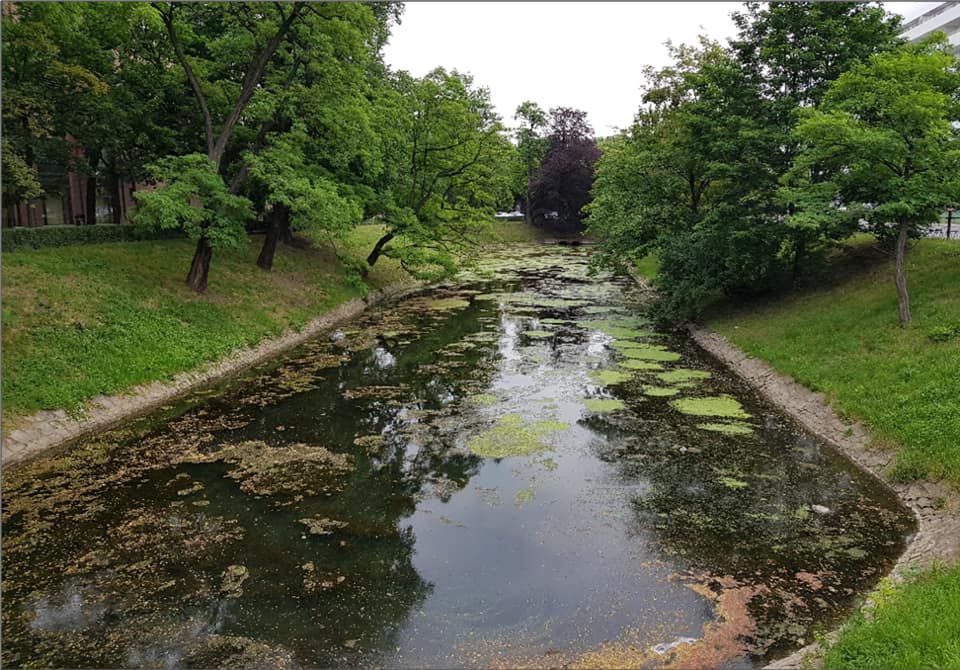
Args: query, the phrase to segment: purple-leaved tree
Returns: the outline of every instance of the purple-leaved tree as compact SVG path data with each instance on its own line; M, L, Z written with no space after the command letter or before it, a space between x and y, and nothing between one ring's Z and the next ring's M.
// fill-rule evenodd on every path
M531 208L535 224L546 227L568 231L582 229L583 208L589 201L594 175L594 166L600 154L585 112L570 108L561 107L550 110L550 122L549 147L531 187Z

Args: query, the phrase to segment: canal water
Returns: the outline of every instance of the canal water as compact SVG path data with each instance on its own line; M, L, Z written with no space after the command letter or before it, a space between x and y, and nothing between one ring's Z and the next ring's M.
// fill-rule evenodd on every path
M684 337L654 332L642 316L642 296L630 281L590 273L588 250L561 246L522 246L492 254L452 282L363 315L267 366L148 417L3 473L3 665L62 667L557 667L753 667L812 639L814 632L843 616L892 564L913 528L911 517L890 494L767 404Z

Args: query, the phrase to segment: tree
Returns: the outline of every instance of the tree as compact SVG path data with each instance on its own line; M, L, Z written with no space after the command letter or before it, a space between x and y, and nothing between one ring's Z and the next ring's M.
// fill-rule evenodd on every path
M326 3L313 6L313 11L295 28L290 43L278 50L274 66L265 73L264 80L249 111L247 127L236 130L237 144L245 148L231 186L235 191L239 185L255 201L267 220L267 231L257 264L269 271L279 241L294 245L293 230L315 239L334 239L359 222L373 199L372 188L383 168L379 138L374 127L374 87L385 76L379 53L386 22L394 20L395 14L375 11L379 6L358 3Z
M368 271L384 253L398 259L404 267L417 276L438 277L455 269L454 256L457 249L472 239L472 233L489 224L495 207L508 189L508 163L511 147L493 107L487 89L475 87L469 76L438 68L419 80L402 72L394 75L390 86L381 88L377 101L378 125L384 147L384 171L378 185L380 218L387 229L367 257ZM387 247L400 236L400 243Z
M756 110L759 125L766 138L767 149L763 158L772 175L779 177L789 170L798 148L791 134L803 110L819 105L829 84L850 67L869 58L874 53L895 48L900 42L900 17L885 11L878 2L835 2L800 4L792 2L747 2L744 11L732 15L739 33L730 44L736 58L759 93ZM806 256L830 239L830 235L811 227L790 225L790 203L780 203L770 224L783 228L784 246L790 250L793 281L799 280ZM771 192L778 187L775 181L765 185Z
M180 4L171 2L154 4L166 30L167 38L194 97L202 124L202 136L207 157L217 175L223 172L225 156L234 131L255 93L268 66L281 44L288 39L294 26L312 10L306 3L277 4L232 3L228 5L206 4ZM216 236L206 232L205 223L232 219L228 213L212 211L201 219L196 248L187 279L188 286L199 292L205 290ZM180 165L196 170L194 163L171 161L164 166L170 168ZM196 174L182 175L181 182L192 183ZM204 208L212 205L202 199L195 206ZM140 221L157 221L153 216L141 216ZM240 184L230 184L234 194Z
M714 180L703 150L711 124L694 122L696 93L694 75L714 61L721 64L729 57L719 44L703 40L699 48L687 46L669 47L676 64L658 70L648 66L644 72L647 83L642 105L630 129L600 143L602 154L597 164L592 201L587 207L589 228L600 240L600 252L593 261L599 265L616 269L635 263L656 249L662 237L691 229L710 208L710 187Z
M960 86L959 64L943 34L928 41L875 55L840 76L829 88L819 109L806 113L795 132L804 149L796 160L787 194L800 210L793 216L802 225L865 220L880 238L895 236L899 325L904 326L912 320L904 263L908 239L938 219L944 207L960 200L960 138L952 122L958 118Z
M542 130L547 124L547 116L539 105L531 101L525 101L517 107L514 118L521 123L515 132L519 156L524 166L523 192L524 196L524 215L525 221L528 225L532 225L531 200L531 186L542 159L548 147L548 143L542 135Z
M212 161L202 153L162 159L150 168L151 176L165 186L151 191L140 191L135 194L138 204L135 216L139 224L158 229L183 229L192 240L204 239L208 255L213 249L237 247L246 236L245 222L251 214L249 200L230 193ZM201 293L206 289L207 275L200 273L202 267L209 267L209 256L192 265L187 284Z
M556 212L556 224L558 228L576 229L581 226L584 206L589 202L595 164L600 154L584 111L561 107L550 110L550 133L548 139L549 145L531 189L531 208L536 219L542 223L552 218Z

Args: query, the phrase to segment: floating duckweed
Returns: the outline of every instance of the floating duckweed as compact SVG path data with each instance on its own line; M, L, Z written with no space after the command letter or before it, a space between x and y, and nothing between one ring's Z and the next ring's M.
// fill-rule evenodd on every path
M552 458L545 458L540 462L543 467L549 471L555 471L559 466L556 460Z
M707 423L697 424L696 427L700 429L731 435L744 435L753 433L753 428L747 424L739 422L732 422L730 423Z
M522 504L532 500L535 496L532 486L521 490L517 492L515 496L515 500L516 504Z
M711 397L693 398L683 398L671 402L672 406L679 411L688 414L703 416L710 416L746 419L751 417L743 409L740 403L733 397L725 395Z
M624 347L616 347L621 342L615 342L614 347L618 349L622 355L628 358L659 361L675 361L681 358L680 354L652 345Z
M616 326L610 326L602 330L612 337L619 339L629 340L638 338L655 336L657 334L648 330L642 330Z
M622 383L628 381L633 378L633 375L626 373L613 370L591 370L588 374L591 380L600 385L607 386Z
M465 399L467 403L478 406L490 406L495 404L498 402L498 398L492 394L481 393L469 396Z
M637 370L662 370L663 366L658 363L633 359L627 359L619 362L618 366L626 369Z
M698 370L682 368L676 368L657 375L659 379L667 383L676 383L707 379L711 376L709 372Z
M748 487L748 483L728 476L722 476L717 479L720 483L729 488L736 490L743 489Z
M524 334L528 337L541 339L550 337L554 335L554 333L550 331L538 330L533 330L529 331L525 331Z
M494 426L468 440L466 446L473 453L484 458L500 458L529 455L551 448L542 441L540 436L546 431L537 432L523 425L523 418L518 414L509 414L500 418Z
M558 432L566 430L570 427L569 424L560 421L552 420L542 420L532 424L530 427L530 431L534 434L540 436L553 432Z
M543 318L538 320L543 324L554 325L559 325L570 324L574 322L568 319L550 318Z
M584 404L585 408L591 412L608 412L623 409L624 405L623 401L616 399L585 399Z
M443 298L439 299L434 299L427 302L426 307L433 310L448 310L461 309L469 306L469 301L459 298Z
M678 389L671 387L664 387L648 385L645 385L642 390L645 395L653 397L671 397L679 393Z

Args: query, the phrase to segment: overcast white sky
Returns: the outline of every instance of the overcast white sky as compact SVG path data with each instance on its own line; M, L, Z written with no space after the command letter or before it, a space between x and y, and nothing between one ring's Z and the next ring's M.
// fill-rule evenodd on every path
M585 110L598 135L609 135L615 128L628 126L640 101L641 69L645 64L664 65L668 60L664 42L669 39L675 43L694 42L701 33L720 40L735 33L729 13L743 5L732 2L407 2L401 25L396 27L384 54L389 64L419 77L439 65L473 74L477 83L489 88L498 110L507 125L513 125L513 111L524 99L538 102L542 107L569 106ZM887 9L911 18L940 3L936 2L888 2Z

